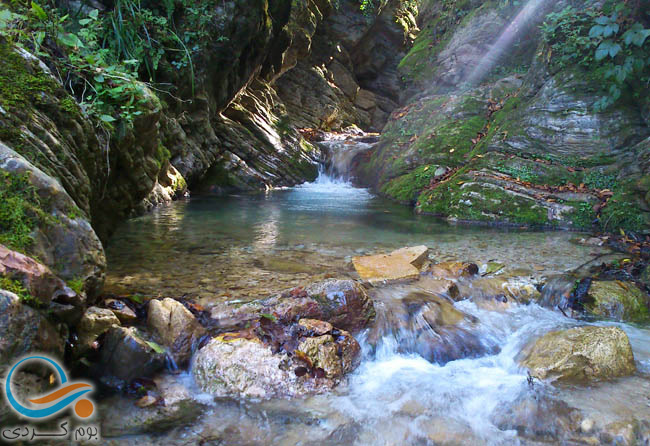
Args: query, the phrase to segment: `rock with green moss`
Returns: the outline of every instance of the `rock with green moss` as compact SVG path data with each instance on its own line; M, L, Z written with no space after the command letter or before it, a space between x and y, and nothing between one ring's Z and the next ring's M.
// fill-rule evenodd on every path
M29 257L14 251L9 250L4 246L0 244L0 278L4 278L18 281L24 286L27 293L36 300L36 303L47 306L54 297L62 300L75 301L79 304L81 299L77 299L76 293L72 289L68 288L64 282L53 274L50 269Z
M650 319L650 299L647 294L642 291L632 282L608 281L593 281L590 287L588 296L591 298L585 307L591 314L601 317L622 321L644 322Z
M583 326L565 330L550 332L525 347L520 354L520 362L521 366L528 368L532 376L552 382L586 384L592 381L605 380L633 374L636 370L632 349L628 338L624 331L617 327Z
M67 192L58 181L33 165L22 156L0 142L0 192L6 199L2 205L11 205L12 210L0 213L0 238L11 248L25 253L34 257L49 267L60 277L66 280L82 281L81 297L86 293L92 297L97 293L103 284L105 265L105 258L102 245L87 219ZM23 186L17 188L17 183Z

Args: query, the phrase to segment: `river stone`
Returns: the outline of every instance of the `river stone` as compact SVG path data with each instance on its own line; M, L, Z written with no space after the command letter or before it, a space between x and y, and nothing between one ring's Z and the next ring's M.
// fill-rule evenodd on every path
M318 336L307 336L300 339L296 349L289 355L286 349L279 349L275 351L250 332L227 333L213 338L193 356L191 368L194 378L201 389L220 397L237 397L265 399L279 397L292 397L325 392L335 387L345 374L357 367L360 361L360 346L348 332L333 329L331 333ZM305 324L296 324L303 328Z
M633 283L629 282L625 283L620 281L593 281L590 287L588 294L593 301L586 305L587 310L592 314L621 321L629 321L640 322L650 319L648 308L650 304L650 300L646 294L642 291Z
M470 298L479 305L488 302L493 301L504 304L515 302L520 303L537 302L541 299L541 294L538 290L534 281L529 276L518 276L510 277L503 275L497 276L481 277L468 281L459 281L458 285L459 293L459 299L465 299Z
M210 309L211 317L214 324L223 331L233 331L244 328L247 324L258 319L263 314L270 314L282 321L289 322L305 318L326 321L338 328L353 332L363 329L374 319L375 313L373 304L364 287L354 280L329 279L324 281L311 284L305 288L299 287L286 290L279 294L266 299L254 301L243 305L235 305L228 303L217 304Z
M457 301L460 296L458 285L450 280L441 279L437 279L429 275L422 275L414 285L426 292L434 294L447 296Z
M602 444L621 446L629 446L644 445L649 444L644 440L648 439L638 438L643 435L640 428L642 426L637 420L631 419L626 420L622 420L610 423L605 426L600 433L599 438Z
M0 289L0 370L21 356L29 352L36 351L48 353L62 358L64 349L64 340L52 324L36 310L22 303L18 296L8 291Z
M49 388L49 376L43 376L33 373L26 372L22 370L17 370L12 376L11 390L18 401L26 401L30 396L46 394ZM0 418L3 424L17 422L20 418L4 400L0 404ZM6 382L6 373L0 373L0 388L4 389ZM2 366L0 363L0 370Z
M394 251L389 254L384 254L359 257L354 257L352 260L354 266L361 279L369 282L374 285L402 280L415 279L419 276L420 271L419 269L427 258L429 249L425 246L414 246L416 247L402 248Z
M129 328L114 326L109 329L101 348L99 362L93 366L93 370L102 380L105 384L111 387L121 388L135 378L146 377L150 376L163 367L165 363L165 354L159 352L160 347L145 340L138 330L133 327Z
M529 369L532 376L553 381L572 383L585 383L590 381L614 378L633 374L636 369L632 349L627 336L624 331L617 327L580 326L572 329L549 332L524 348L520 354L520 364Z
M79 357L84 355L93 348L93 343L97 340L99 336L107 332L111 327L120 325L120 321L110 309L102 308L93 306L88 308L82 317L77 326L78 341L74 350L75 356Z
M382 311L378 314L377 321L368 334L368 343L376 349L388 337L395 343L401 353L416 353L431 362L441 364L454 360L471 357L478 357L498 352L498 347L482 340L477 330L478 319L457 309L450 300L437 295L421 292L410 292L400 299L393 298L399 291L383 288L380 297L382 304Z
M134 310L133 310L126 304L122 300L116 299L106 299L103 304L112 311L114 315L118 318L121 323L125 324L129 324L134 322L137 320L137 316Z
M448 262L443 262L432 265L427 269L427 273L430 273L434 278L443 279L454 279L465 278L474 276L478 273L479 269L477 265L473 263L465 262L450 261Z
M166 298L162 300L151 300L148 305L147 325L151 331L162 344L169 347L171 355L178 364L182 365L188 362L192 354L194 346L201 337L206 334L205 330L191 312L182 303L170 298Z

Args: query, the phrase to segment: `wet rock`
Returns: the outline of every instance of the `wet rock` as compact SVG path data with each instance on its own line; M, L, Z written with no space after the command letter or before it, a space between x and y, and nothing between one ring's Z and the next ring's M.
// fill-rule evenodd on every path
M627 283L619 281L593 281L589 289L588 296L591 298L585 306L588 312L598 316L609 318L621 321L629 321L640 322L650 319L650 313L648 309L650 302L650 298L632 282Z
M134 327L129 328L114 326L109 329L101 349L98 364L93 364L92 371L101 379L103 383L111 387L121 388L136 378L150 376L163 367L165 363L165 355L157 345L145 340L140 332Z
M360 346L349 333L333 328L325 334L317 335L311 327L317 326L321 332L327 325L303 319L302 323L285 325L263 317L259 324L246 331L224 334L214 338L194 355L191 369L197 383L204 391L220 396L260 398L289 397L325 392L335 387L345 375L358 366L360 359Z
M563 401L554 398L540 391L528 390L521 395L507 408L498 407L491 416L493 422L500 430L516 430L518 434L524 437L538 440L551 441L566 439L574 435L581 424L582 417L580 412L576 409L571 407Z
M173 299L168 298L161 300L151 300L148 305L147 324L150 330L161 343L170 348L170 353L174 359L179 364L185 364L191 357L195 345L202 336L206 334L206 330L201 325L191 312L182 304Z
M434 294L447 296L455 300L457 300L460 296L459 288L457 284L449 280L432 278L434 276L426 275L422 275L414 285L426 292Z
M627 336L624 331L617 327L582 326L566 330L550 332L525 347L520 354L520 364L530 370L531 375L538 378L561 382L578 383L584 383L596 380L609 379L634 373L636 369L632 350Z
M211 317L215 324L223 331L230 331L243 328L249 323L258 319L263 314L268 314L286 322L294 321L304 318L321 320L331 323L334 327L354 332L366 327L375 315L373 303L363 286L352 280L329 279L324 281L315 283L304 288L300 287L287 290L275 296L262 300L254 301L243 305L219 304L211 308Z
M10 363L15 359L29 352L36 351L43 352L62 357L64 348L64 339L52 324L36 310L22 303L19 297L12 293L4 290L0 290L0 368Z
M450 261L452 262L443 262L432 265L426 270L435 278L442 279L455 279L472 277L478 274L479 268L475 263Z
M9 249L0 244L0 276L8 277L11 279L20 281L30 294L41 303L47 305L59 290L64 294L73 296L76 294L67 287L63 281L53 274L51 270L30 257Z
M303 327L310 332L314 333L316 335L323 335L332 331L333 327L329 322L321 321L313 319L301 319L298 323Z
M88 308L77 325L77 329L78 341L74 348L74 356L81 357L92 349L95 342L100 336L108 331L111 327L120 325L120 321L110 309L95 307Z
M378 255L359 257L354 257L352 260L354 266L361 279L367 281L372 284L379 284L411 279L415 279L419 276L420 268L428 256L428 248L425 246L415 246L417 247L402 248L385 255Z
M102 402L100 407L102 435L106 437L115 437L150 432L160 432L193 422L205 408L204 404L194 399L191 390L173 376L168 375L155 378L155 391L136 401L122 396L113 397ZM143 399L147 399L150 404L137 404Z
M453 360L471 357L477 357L492 353L497 353L498 349L497 345L484 344L476 330L476 318L455 308L453 302L437 295L420 292L409 292L401 298L395 298L397 292L384 289L387 299L382 294L378 298L381 304L376 323L368 334L368 342L376 348L388 337L399 346L400 351L406 353L416 353L431 362L443 364Z
M109 308L122 324L127 324L135 322L137 319L137 315L124 301L117 299L107 299L104 301L104 305Z
M504 304L537 302L541 299L541 295L537 288L536 283L529 277L520 276L510 277L503 275L489 277L482 277L469 281L461 281L458 283L459 293L459 299L471 299L479 305L491 301Z

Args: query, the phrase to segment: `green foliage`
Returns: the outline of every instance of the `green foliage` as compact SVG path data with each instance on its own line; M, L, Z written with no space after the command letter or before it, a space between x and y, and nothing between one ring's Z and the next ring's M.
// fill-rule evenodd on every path
M81 278L76 278L67 281L67 286L72 289L75 293L79 295L83 293L84 287L84 280Z
M508 164L500 160L495 166L495 170L508 175L519 180L529 182L533 182L537 179L537 175L534 173L532 168L528 165L516 166Z
M610 174L604 174L597 170L592 170L585 174L583 181L588 188L601 190L605 189L614 190L618 185L616 175Z
M560 69L574 65L578 65L591 72L599 79L603 81L603 86L607 93L595 103L595 109L600 112L615 103L626 90L637 96L644 94L650 81L650 44L647 43L650 32L642 23L646 18L622 1L608 0L601 9L590 7L579 10L569 6L560 12L549 14L541 28L544 41L549 50L547 54L547 59Z
M194 67L192 58L199 50L201 45L209 41L214 27L215 7L214 1L169 0L162 2L142 0L116 0L110 9L104 12L82 8L71 10L57 8L53 0L44 0L43 5L33 1L29 5L16 1L0 6L0 34L11 43L24 47L38 56L54 63L56 74L77 100L84 111L95 119L98 125L110 131L121 125L129 126L141 112L147 97L146 86L155 89L156 74L163 61L178 70L189 70L191 89L194 95ZM228 39L216 38L220 42Z
M40 208L40 199L26 177L13 175L0 171L0 243L14 250L24 252L33 244L32 232L42 212Z
M23 285L20 281L12 279L8 277L2 276L0 279L0 289L8 291L18 296L22 302L28 305L33 306L39 306L40 304L29 292Z

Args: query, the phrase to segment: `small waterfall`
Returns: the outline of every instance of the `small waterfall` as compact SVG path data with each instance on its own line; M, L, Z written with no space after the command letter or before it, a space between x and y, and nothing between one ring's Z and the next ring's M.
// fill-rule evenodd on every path
M327 154L323 174L328 177L348 182L352 180L352 171L353 163L356 157L372 148L377 141L376 137L363 134L359 135L341 134L329 134L327 139L318 143L324 150Z

